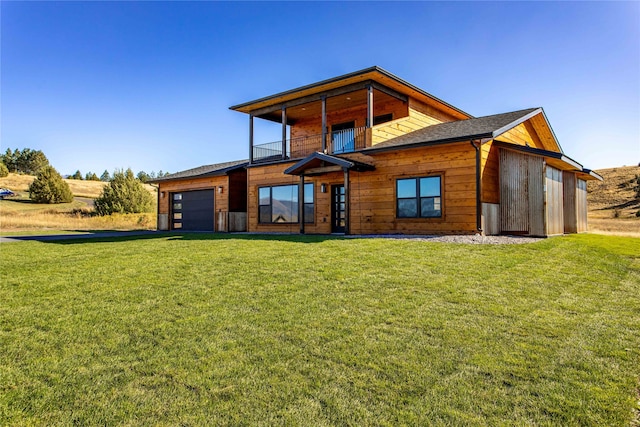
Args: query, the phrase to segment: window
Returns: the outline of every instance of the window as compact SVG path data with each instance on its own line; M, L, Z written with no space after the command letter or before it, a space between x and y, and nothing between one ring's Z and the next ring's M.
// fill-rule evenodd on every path
M373 122L373 126L388 122L393 120L393 115L394 114L390 113L389 114L379 115L374 117Z
M258 188L259 206L259 223L295 223L299 222L298 215L298 185L280 185L282 186L262 187ZM304 192L305 192L303 204L305 224L314 222L314 187L312 183L305 184Z
M182 194L180 193L176 193L173 195L173 199L176 201L182 200Z
M441 176L430 176L421 178L397 179L397 190L396 194L397 200L397 218L438 218L442 216L441 201Z

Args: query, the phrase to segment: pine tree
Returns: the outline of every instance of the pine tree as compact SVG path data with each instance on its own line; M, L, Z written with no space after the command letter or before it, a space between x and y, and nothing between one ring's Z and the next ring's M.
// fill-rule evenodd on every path
M100 177L100 180L104 182L107 182L111 180L111 178L109 173L106 169Z
M108 185L104 187L102 195L95 200L95 206L96 212L100 215L109 215L113 213L131 213L150 212L153 208L153 198L138 179L136 179L131 169L127 169L125 172L119 171L114 172L113 178Z
M32 183L29 188L30 198L37 203L47 203L51 204L58 203L67 203L73 201L73 195L67 183L62 178L58 172L52 166L48 166L41 169Z
M8 176L9 172L8 169L2 160L0 160L0 177L4 177Z

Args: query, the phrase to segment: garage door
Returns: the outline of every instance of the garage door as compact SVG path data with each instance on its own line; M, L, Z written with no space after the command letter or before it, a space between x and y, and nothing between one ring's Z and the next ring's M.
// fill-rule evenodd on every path
M214 231L214 190L199 190L195 191L189 191L172 193L172 229L176 230L199 231Z

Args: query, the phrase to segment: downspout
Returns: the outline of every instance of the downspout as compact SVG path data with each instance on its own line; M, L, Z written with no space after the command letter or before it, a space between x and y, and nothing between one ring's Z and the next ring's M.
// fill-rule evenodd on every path
M481 143L477 145L471 139L470 143L476 151L476 227L478 232L482 234L482 216L481 193L481 149L480 151Z

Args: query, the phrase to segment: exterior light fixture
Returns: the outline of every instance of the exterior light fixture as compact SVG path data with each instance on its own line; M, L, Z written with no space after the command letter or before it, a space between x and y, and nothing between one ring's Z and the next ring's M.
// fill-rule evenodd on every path
M321 185L321 191L322 193L326 193L327 189L327 184L323 183Z
M218 193L221 194L223 193L223 186L219 186L218 189Z

